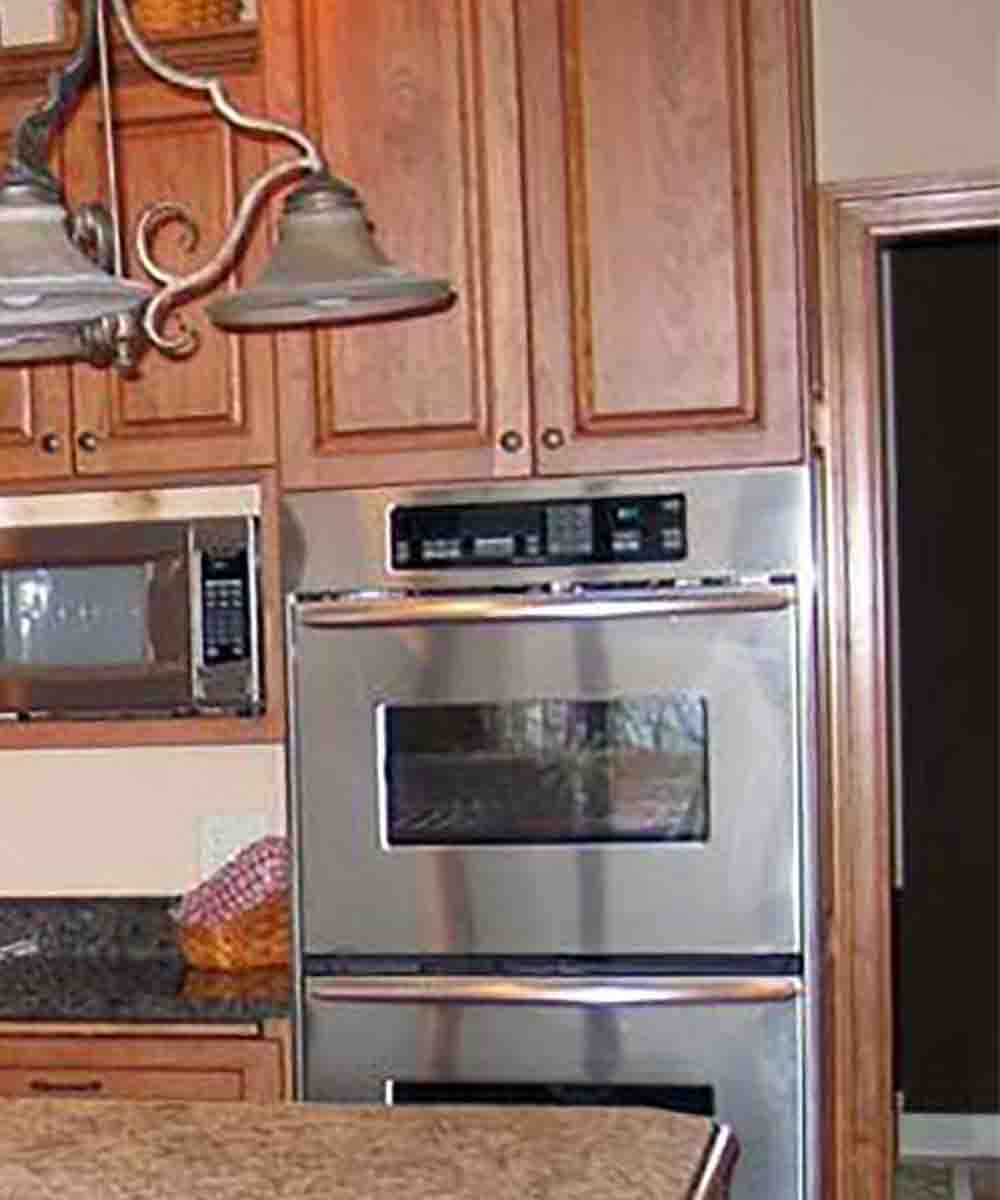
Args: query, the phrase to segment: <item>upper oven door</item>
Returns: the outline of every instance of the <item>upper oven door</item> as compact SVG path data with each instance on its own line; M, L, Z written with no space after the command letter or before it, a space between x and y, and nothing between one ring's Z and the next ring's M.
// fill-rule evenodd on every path
M800 952L800 811L796 603L792 588L647 590L562 596L517 594L293 603L293 770L303 952L309 955L562 954L784 954Z

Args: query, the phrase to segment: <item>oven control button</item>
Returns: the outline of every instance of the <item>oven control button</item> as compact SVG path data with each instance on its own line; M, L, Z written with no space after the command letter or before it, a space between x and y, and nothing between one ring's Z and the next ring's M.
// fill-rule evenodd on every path
M421 557L424 562L439 561L454 561L460 559L462 554L460 538L438 538L436 539L424 539L421 543Z
M683 553L685 546L684 530L679 527L669 527L661 530L661 546L665 554L672 555Z
M477 537L473 539L473 556L477 559L504 560L513 558L515 551L515 541L512 535L505 536Z
M611 543L613 552L617 557L638 554L642 548L642 536L640 530L615 530L612 534Z

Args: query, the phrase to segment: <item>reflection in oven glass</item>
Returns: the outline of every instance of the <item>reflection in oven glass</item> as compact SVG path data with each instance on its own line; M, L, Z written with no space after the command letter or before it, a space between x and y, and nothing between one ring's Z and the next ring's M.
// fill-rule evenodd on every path
M395 845L444 844L505 844L629 841L706 842L709 833L708 724L706 700L695 693L677 691L665 695L589 700L545 699L504 703L383 707L385 782L388 842Z

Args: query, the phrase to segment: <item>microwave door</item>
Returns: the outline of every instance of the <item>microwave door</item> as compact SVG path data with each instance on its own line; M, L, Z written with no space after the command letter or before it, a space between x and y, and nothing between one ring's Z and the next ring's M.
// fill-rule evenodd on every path
M375 603L364 622L352 605L302 603L294 627L292 777L301 878L302 948L307 955L570 954L801 954L799 883L800 811L796 600L777 588L762 599L718 593L648 602L510 600L510 605L467 597L445 600Z
M133 530L109 529L106 538L91 537L86 562L63 529L57 538L43 536L56 531L32 530L19 564L0 565L0 711L23 719L68 716L105 715L116 712L166 712L182 707L190 693L187 561L178 527L172 536L161 526L151 544L143 546ZM96 546L101 547L101 560L92 560Z

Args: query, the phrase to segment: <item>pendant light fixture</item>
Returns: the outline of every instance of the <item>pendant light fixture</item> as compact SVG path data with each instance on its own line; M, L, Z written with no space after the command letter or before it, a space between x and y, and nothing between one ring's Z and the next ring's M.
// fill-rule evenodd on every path
M128 371L148 343L170 357L185 357L198 343L184 327L167 332L167 318L182 302L211 288L232 270L254 217L269 193L292 178L306 178L285 200L275 252L258 281L207 306L208 315L217 325L235 331L360 322L445 308L454 298L449 282L412 273L393 266L376 244L360 197L351 185L331 174L315 144L303 132L271 120L244 115L231 104L220 81L184 73L160 59L140 37L124 0L82 0L77 49L61 72L51 78L48 98L22 120L14 132L8 164L0 179L0 365L59 359L83 360ZM233 221L211 261L189 275L173 275L155 261L151 243L159 225L176 220L194 229L193 217L182 203L168 199L146 207L136 227L136 251L143 268L157 287L125 277L122 264L111 120L107 4L129 47L148 70L169 84L207 94L217 115L239 130L284 138L298 148L297 156L277 162L254 180L240 201ZM100 66L113 214L93 204L69 214L61 185L47 167L51 140L92 80L95 64Z

